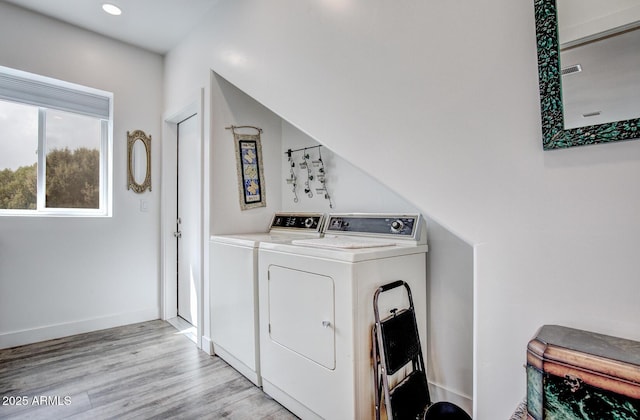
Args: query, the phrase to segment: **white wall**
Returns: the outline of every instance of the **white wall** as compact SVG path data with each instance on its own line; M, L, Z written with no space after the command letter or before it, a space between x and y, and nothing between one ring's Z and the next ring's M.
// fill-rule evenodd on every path
M289 176L289 167L284 152L290 148L294 149L318 144L315 140L282 119L215 73L208 79L207 37L194 36L170 52L166 59L165 86L168 109L174 109L189 101L189 92L194 92L199 86L206 87L210 103L206 103L205 119L210 118L210 133L206 133L211 150L208 170L210 174L210 230L212 234L265 231L274 211L369 212L418 212L416 207L403 198L325 147L321 151L327 170L327 184L335 207L329 208L328 200L316 195L311 199L303 194L303 181L300 172L299 203L293 203L291 191L284 179ZM472 248L431 220L427 220L429 245L435 248L435 259L429 254L428 278L434 301L447 304L438 306L430 313L429 343L434 354L438 354L438 365L430 376L433 398L454 400L471 412L472 376ZM234 149L231 133L224 128L231 125L255 125L263 128L262 141L268 207L242 211L239 206ZM205 323L204 334L208 337L208 283L205 275ZM310 149L311 159L317 158L317 149ZM300 154L295 154L296 165L300 160ZM451 329L455 329L458 333L450 334Z
M321 157L325 165L326 181L326 186L331 198L333 208L329 208L329 201L321 194L317 194L316 187L320 188L321 184L316 180L311 181L313 197L309 197L305 192L306 170L299 168L302 161L302 152L292 153L292 159L296 165L294 169L297 177L297 187L298 203L294 203L293 198L292 186L284 181L290 177L290 165L285 152L290 149L294 150L307 147L317 146L319 143L289 123L283 120L282 125L282 132L281 173L280 180L282 191L282 211L315 212L366 212L415 213L419 212L415 206L377 181L370 175L357 168L326 147L308 149L309 163ZM315 167L311 173L317 173Z
M280 171L282 128L281 119L276 115L219 76L213 74L211 81L212 120L211 141L211 234L254 232L266 231L274 212L279 210L281 204ZM233 133L225 128L232 125L240 126L245 125L256 126L262 129L261 138L264 178L263 194L266 199L266 206L243 211L240 210L240 203ZM256 134L254 129L238 129L241 133Z
M104 90L114 92L113 179L113 218L22 217L0 216L0 348L12 346L75 333L157 318L159 303L159 234L159 185L160 117L162 110L162 87L163 61L162 57L23 10L0 1L0 65L10 67ZM141 129L152 136L153 191L137 195L126 188L126 132ZM139 212L141 198L148 201L149 212Z
M636 141L548 152L542 152L538 95L533 2L439 2L331 1L313 2L239 0L218 2L203 24L195 29L183 48L200 52L199 61L345 159L379 179L441 225L474 246L474 419L507 418L525 395L524 361L527 342L542 323L557 323L640 340L637 270L640 228L640 143Z
M428 303L427 336L420 339L427 339L428 352L425 356L432 400L437 401L445 400L454 402L468 411L472 412L473 376L473 248L431 219L426 218L429 251L427 255L427 279ZM284 181L290 177L290 164L284 153L289 149L293 150L319 145L316 141L287 122L283 120L282 139L282 211L361 212L420 213L415 206L385 186L326 147L322 147L320 153L326 169L327 187L332 197L333 208L329 208L329 203L323 196L315 194L310 198L304 194L306 172L298 167L302 160L301 151L292 155L298 180L298 203L294 202L290 184ZM318 158L318 148L307 149L310 161ZM311 180L311 186L318 186L317 182Z

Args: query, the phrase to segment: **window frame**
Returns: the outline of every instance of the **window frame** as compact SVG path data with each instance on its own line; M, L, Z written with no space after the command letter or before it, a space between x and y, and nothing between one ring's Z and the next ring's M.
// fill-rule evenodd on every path
M38 108L37 190L36 209L0 209L0 216L32 216L81 217L112 217L113 190L112 185L113 169L113 93L59 80L0 66L0 77L5 76L12 77L27 84L27 90L31 81L34 86L44 86L45 91L49 87L54 93L58 88L63 94L69 92L71 96L77 95L81 100L85 94L87 98L97 97L103 101L103 106L108 100L108 116L105 108L100 116L91 110L84 112L80 109L70 109L64 105L58 106L50 101L56 101L55 96L42 100L32 98L29 94L12 96L12 92L4 92L0 85L0 99L9 102L32 105ZM58 110L77 115L89 116L100 120L101 132L99 156L99 207L94 209L84 208L46 208L46 114L48 109ZM77 107L82 108L84 104L80 103ZM70 103L68 97L63 99Z

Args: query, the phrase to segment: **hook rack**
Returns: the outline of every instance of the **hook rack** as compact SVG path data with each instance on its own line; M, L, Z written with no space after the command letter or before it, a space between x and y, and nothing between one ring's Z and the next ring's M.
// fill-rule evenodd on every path
M287 183L292 185L292 191L294 195L294 203L298 203L298 198L296 188L297 190L297 178L294 170L295 164L295 163L291 158L291 154L289 154L288 159L290 166L290 178L287 178L286 181Z
M289 156L290 157L293 153L297 152L304 151L311 149L318 148L318 149L322 147L322 145L318 145L314 146L309 146L301 148L295 149L288 149L284 154Z
M326 173L320 149L318 149L318 159L317 163L319 176L318 175L318 179L322 186L322 188L316 190L317 193L324 193L324 197L329 201L329 207L333 209L333 204L330 196L327 189L326 184Z
M329 207L333 209L333 204L326 185L326 171L320 149L323 145L311 146L295 149L289 149L284 153L287 157L290 167L290 177L285 179L287 183L292 185L292 191L294 195L294 203L298 203L297 186L297 178L295 170L295 163L293 157L295 153L302 152L302 160L298 166L301 170L306 170L306 179L304 183L304 192L311 199L314 195L313 190L315 189L316 194L321 195L329 202ZM318 148L318 159L312 160L307 150ZM312 182L320 182L320 187L312 188Z
M314 196L310 185L311 181L313 181L314 177L308 162L309 156L306 149L304 149L302 157L302 162L299 168L307 170L307 178L305 182L305 189L304 191L310 199Z

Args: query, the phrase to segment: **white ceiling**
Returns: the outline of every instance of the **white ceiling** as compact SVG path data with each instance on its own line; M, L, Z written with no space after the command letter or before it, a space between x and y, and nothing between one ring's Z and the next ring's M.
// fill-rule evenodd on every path
M180 42L218 0L78 0L1 0L57 19L143 48L163 55ZM102 5L105 1L114 4L122 9L122 14L118 16L110 16L102 10Z

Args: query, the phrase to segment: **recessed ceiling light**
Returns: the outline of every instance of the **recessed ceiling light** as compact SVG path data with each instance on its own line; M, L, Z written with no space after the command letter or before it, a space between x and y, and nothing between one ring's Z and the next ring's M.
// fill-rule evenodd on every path
M107 13L116 16L121 15L122 12L120 8L112 4L108 3L104 3L102 6L103 10Z

